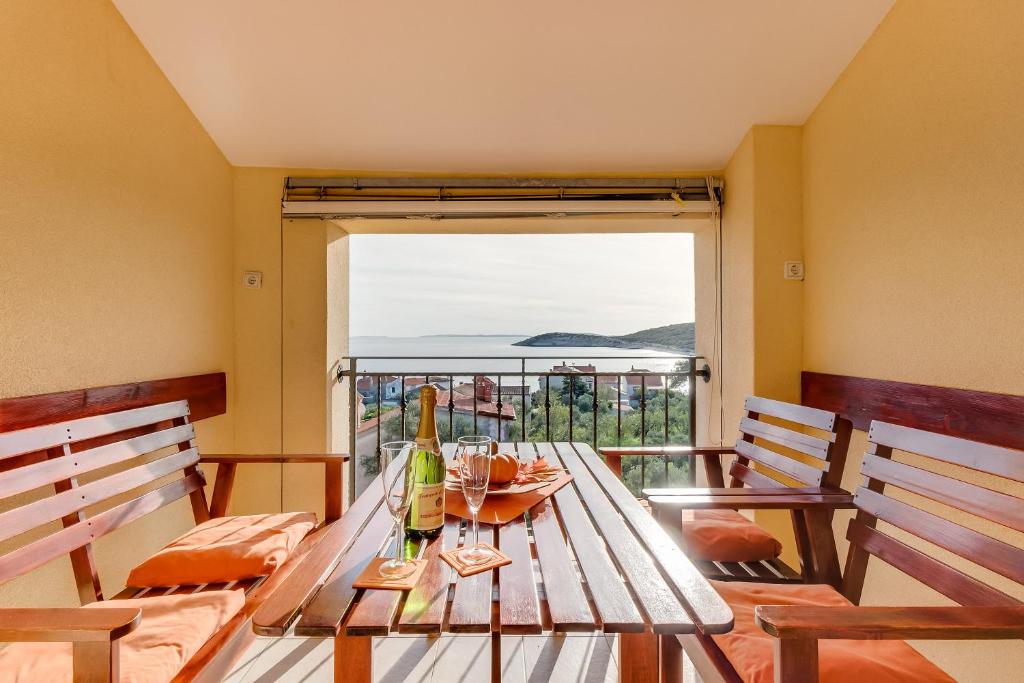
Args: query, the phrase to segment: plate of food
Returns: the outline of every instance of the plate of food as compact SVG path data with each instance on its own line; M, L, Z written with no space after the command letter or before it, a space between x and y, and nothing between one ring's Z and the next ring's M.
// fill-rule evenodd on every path
M552 466L542 457L530 463L522 463L514 453L498 453L492 457L490 465L490 482L488 488L488 495L504 495L529 492L547 486L565 471L561 468ZM448 469L445 483L447 489L455 491L462 490L457 467L453 466Z

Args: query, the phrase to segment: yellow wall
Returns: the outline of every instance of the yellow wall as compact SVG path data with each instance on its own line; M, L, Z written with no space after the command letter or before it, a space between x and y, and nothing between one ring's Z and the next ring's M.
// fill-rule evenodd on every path
M755 172L754 138L755 130L750 130L740 144L724 172L724 201L722 211L722 240L723 340L721 380L724 385L724 414L722 418L726 443L734 443L736 436L735 426L739 423L744 398L754 392L754 330L753 326L754 296Z
M345 232L333 223L317 219L281 220L281 203L283 180L288 176L341 175L347 173L305 169L237 168L233 170L235 214L235 272L254 270L263 272L263 287L257 291L236 285L235 333L237 449L247 453L315 453L348 451L339 419L347 419L347 408L330 371L347 351L347 241ZM323 474L322 465L252 465L240 469L230 512L245 513L281 509L313 509L322 514Z
M723 246L724 338L725 424L727 433L739 422L745 396L755 393L789 401L799 401L799 373L802 361L802 282L783 279L784 261L802 259L801 178L801 129L793 126L754 126L739 145L724 172L726 191L723 212Z
M801 154L801 128L790 126L754 126L740 143L725 170L725 201L723 209L723 358L721 376L724 412L719 413L714 400L699 407L703 411L709 405L713 419L722 414L725 444L734 443L746 396L753 394L799 403L802 330L802 282L783 279L784 261L802 259ZM789 515L781 512L759 511L755 516L758 522L780 537L786 548L782 559L795 564L796 560Z
M803 358L807 370L1024 395L1024 92L1021 79L1024 72L1024 3L1013 0L964 3L951 0L899 1L805 124L803 137L805 281ZM960 681L1013 680L1024 670L1024 646L1018 642L928 643L916 645ZM864 600L868 604L942 603L940 597L877 561L871 562ZM844 484L855 488L866 438L857 432ZM839 515L835 524L840 539L844 536L848 515ZM986 533L1008 533L989 524Z
M111 4L103 0L68 2L35 0L0 4L0 272L0 397L216 371L229 372L229 414L201 423L198 436L204 451L230 451L233 447L233 336L231 168ZM181 501L101 540L95 545L104 587L109 594L119 589L129 567L188 527L192 516L187 501ZM62 557L24 579L0 586L0 602L5 605L75 604L77 598L67 559Z

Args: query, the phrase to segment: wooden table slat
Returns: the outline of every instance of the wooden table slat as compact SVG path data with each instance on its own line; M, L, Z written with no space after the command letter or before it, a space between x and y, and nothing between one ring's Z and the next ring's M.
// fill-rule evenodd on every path
M296 635L314 637L332 637L337 634L341 621L347 613L359 590L352 587L352 583L363 569L381 550L394 523L387 506L381 505L311 601L303 611L295 630Z
M639 632L644 630L644 621L608 552L605 544L590 520L574 486L567 485L555 493L553 497L570 543L573 547L580 569L586 580L605 632ZM536 447L540 456L546 457L550 464L562 464L551 443L537 443Z
M466 577L456 575L455 591L450 610L449 621L449 630L453 633L491 633L491 608L494 571L490 570ZM480 542L494 543L494 528L490 525L480 524ZM465 533L467 542L472 544L472 533L471 524L467 523Z
M555 450L565 466L574 476L574 483L617 563L633 589L633 595L645 612L654 631L658 633L693 633L694 624L674 592L661 576L657 566L641 542L618 514L585 464L569 443L555 443ZM636 499L631 500L647 516L658 531L664 534L660 527L640 506ZM611 477L615 476L605 468Z
M501 633L513 635L536 635L542 632L539 602L534 576L526 520L522 516L517 519L500 526L498 530L498 548L512 559L512 563L499 568L498 573L499 614Z
M512 563L499 568L498 582L500 630L503 634L520 635L536 635L542 632L540 608L533 566L526 516L522 516L498 528L498 548L512 559ZM516 453L515 445L501 442L499 452Z
M282 636L315 595L318 590L336 566L359 532L383 502L383 488L378 477L371 481L367 489L344 514L342 518L326 527L318 543L280 586L262 603L253 616L254 629L257 634L267 636Z
M455 582L453 598L449 606L448 629L451 633L491 633L491 611L493 576L493 570L467 577L461 577L456 573L452 574ZM495 542L493 526L480 524L480 541L492 544ZM442 452L447 462L451 463L455 455L456 443L444 443L442 447ZM472 522L465 521L465 543L472 543ZM458 546L458 536L453 545Z
M530 520L538 562L544 587L544 592L554 631L561 632L595 630L596 623L571 555L550 499L545 499L529 511ZM531 461L536 457L535 446L530 443L517 443L517 450L522 460Z
M434 634L441 632L447 607L449 588L454 576L454 569L438 555L445 550L455 547L458 541L462 519L448 515L446 519L442 534L427 545L422 557L428 564L415 588L409 594L399 620L398 629L400 633Z
M582 464L602 487L606 495L594 494L595 506L602 498L606 502L610 500L635 532L631 537L642 541L678 594L685 597L689 610L703 632L711 634L728 632L733 627L733 615L731 610L704 577L666 533L655 519L644 509L623 484L604 464L590 446L584 443L556 444L556 450L565 456L566 462L574 462L572 470L574 475L581 470L578 463Z
M365 589L345 623L346 634L350 636L386 636L390 631L399 608L406 595L406 591ZM397 546L397 536L389 542L384 557L394 557ZM419 542L414 542L406 549L414 553L418 552Z

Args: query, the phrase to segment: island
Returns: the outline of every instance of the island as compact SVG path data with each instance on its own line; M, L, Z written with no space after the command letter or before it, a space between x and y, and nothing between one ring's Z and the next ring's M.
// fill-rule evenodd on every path
M537 335L514 343L515 346L547 347L598 347L632 349L643 349L681 353L692 353L694 349L694 322L686 322L641 330L627 335L613 336L590 333L554 332Z

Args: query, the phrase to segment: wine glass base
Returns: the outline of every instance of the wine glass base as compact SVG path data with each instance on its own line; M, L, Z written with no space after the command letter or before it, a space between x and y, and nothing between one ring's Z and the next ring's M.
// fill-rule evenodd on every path
M465 548L458 553L459 560L467 564L480 564L492 560L495 556L493 552L483 546L473 545Z
M411 562L400 562L393 559L381 564L378 569L378 573L383 577L393 579L404 578L412 574L416 568L415 564Z

